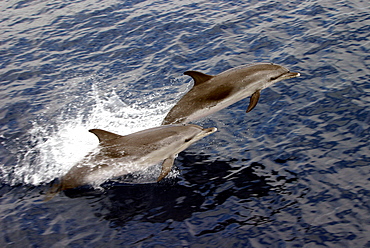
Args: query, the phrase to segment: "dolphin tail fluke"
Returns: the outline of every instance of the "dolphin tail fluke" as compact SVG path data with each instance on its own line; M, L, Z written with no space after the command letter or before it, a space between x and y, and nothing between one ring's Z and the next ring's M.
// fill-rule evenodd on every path
M157 180L157 182L161 181L164 177L168 175L168 174L171 170L174 162L175 157L174 156L170 156L170 157L164 160L162 164L162 169L160 174Z
M49 190L46 194L44 200L44 202L50 201L52 199L60 192L62 191L62 184L60 183L53 183L53 184Z
M250 112L257 104L260 97L260 90L256 90L258 91L254 92L250 98L250 103L246 111L246 113Z

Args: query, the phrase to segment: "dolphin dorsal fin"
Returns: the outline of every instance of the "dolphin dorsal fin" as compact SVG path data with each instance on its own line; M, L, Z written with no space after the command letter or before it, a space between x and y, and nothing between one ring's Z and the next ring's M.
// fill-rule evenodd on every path
M194 86L201 84L213 78L215 76L205 74L197 71L188 71L184 72L184 75L188 75L192 77L194 81Z
M122 136L117 134L114 134L114 133L99 129L90 129L89 132L94 133L98 138L100 143L101 142L102 142L119 138L124 136Z

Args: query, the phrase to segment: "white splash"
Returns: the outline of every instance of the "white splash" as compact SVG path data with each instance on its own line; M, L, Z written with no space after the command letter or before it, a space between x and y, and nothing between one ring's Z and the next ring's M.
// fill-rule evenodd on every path
M32 146L28 148L26 153L20 157L18 164L14 169L14 176L13 183L22 183L36 185L49 182L67 173L69 169L82 159L98 145L98 139L87 130L94 128L102 129L122 135L153 127L160 125L163 119L170 108L176 101L172 100L166 102L166 98L176 99L178 95L187 90L183 87L179 87L175 93L176 96L172 95L165 98L157 92L166 88L159 89L153 94L152 99L146 97L145 101L138 100L136 104L129 106L113 91L103 96L98 94L102 92L93 84L91 91L82 97L81 96L77 102L66 105L64 109L50 120L51 124L47 121L35 122L32 129L29 133Z

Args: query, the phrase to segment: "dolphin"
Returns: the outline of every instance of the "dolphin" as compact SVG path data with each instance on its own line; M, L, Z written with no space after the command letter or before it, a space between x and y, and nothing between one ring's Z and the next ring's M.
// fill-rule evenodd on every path
M291 72L282 66L270 63L260 63L249 66L245 66L232 69L223 72L215 76L209 75L196 71L187 71L183 73L192 77L194 81L194 85L192 89L184 95L170 111L163 120L162 125L186 123L202 118L227 107L232 104L250 96L250 103L246 111L247 112L251 111L257 104L262 90L279 81L300 76L299 72Z
M99 129L91 129L90 132L96 135L99 140L99 144L96 150L89 154L81 161L70 169L66 175L62 177L59 184L54 185L46 198L50 199L57 193L64 190L69 189L88 184L103 183L105 180L144 170L152 166L162 162L162 169L157 181L161 180L170 172L174 162L175 157L182 151L198 140L217 131L217 128L203 128L199 126L190 124L180 124L176 125L169 125L156 127L123 136Z

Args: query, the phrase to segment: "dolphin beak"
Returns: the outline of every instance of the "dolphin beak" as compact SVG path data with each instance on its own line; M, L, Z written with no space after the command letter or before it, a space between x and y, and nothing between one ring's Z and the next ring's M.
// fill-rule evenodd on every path
M288 79L298 77L300 76L300 73L296 72L288 72L284 74L283 75L282 74L280 78L281 80L285 79Z
M201 131L203 132L201 132L194 137L192 139L193 143L194 142L203 138L204 137L205 137L217 131L217 128L213 127L211 128L206 128Z
M203 132L207 135L211 134L217 131L217 128L216 127L212 127L212 128L203 129Z
M188 147L192 144L201 139L217 131L217 128L213 127L211 128L205 128L201 130L201 132L187 140L185 142L182 146L183 150L184 149Z

